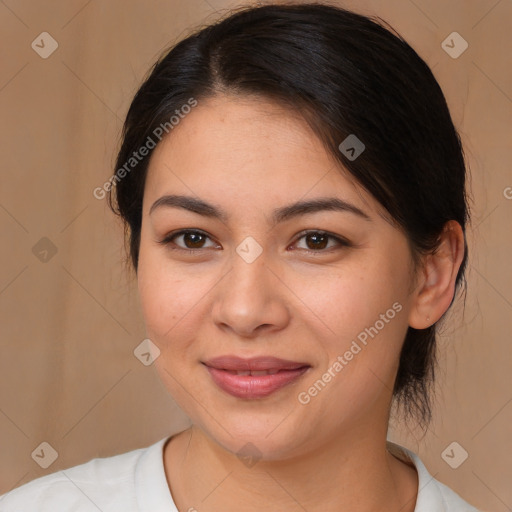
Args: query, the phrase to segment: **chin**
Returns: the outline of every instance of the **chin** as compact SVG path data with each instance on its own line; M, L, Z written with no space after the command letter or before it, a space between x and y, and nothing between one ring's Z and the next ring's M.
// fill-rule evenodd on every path
M283 460L298 455L301 447L306 443L304 425L299 426L285 420L282 414L271 417L263 418L254 415L246 414L238 420L229 420L225 414L223 424L212 423L209 418L207 425L194 423L205 432L208 437L225 450L239 457L243 463L246 459L253 461L262 460Z

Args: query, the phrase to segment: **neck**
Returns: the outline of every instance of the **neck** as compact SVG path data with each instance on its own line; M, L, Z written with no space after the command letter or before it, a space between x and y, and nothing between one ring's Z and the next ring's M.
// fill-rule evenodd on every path
M367 433L361 430L332 439L324 439L322 445L306 454L285 460L272 461L262 460L245 464L235 455L225 450L195 426L171 438L164 449L164 462L168 483L178 510L199 510L203 512L221 510L228 512L240 509L240 503L245 511L265 511L300 510L330 512L342 510L364 512L414 512L418 485L417 473L414 468L397 459L386 450L386 432L377 438L374 430Z

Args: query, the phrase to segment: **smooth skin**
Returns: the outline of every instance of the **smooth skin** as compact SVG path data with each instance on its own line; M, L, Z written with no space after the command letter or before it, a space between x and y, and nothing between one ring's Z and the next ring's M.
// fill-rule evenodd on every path
M172 437L164 448L164 467L172 496L180 511L303 511L414 512L418 485L417 471L386 451L389 411L401 348L408 326L423 329L437 321L449 307L455 290L455 279L464 254L464 237L459 223L447 222L437 254L424 257L422 266L415 270L407 238L387 217L381 206L330 156L302 117L261 97L219 95L201 101L155 149L150 161L144 195L138 279L140 300L148 336L162 351L155 364L164 385L191 420L192 427ZM311 367L300 379L265 398L252 400L233 397L216 386L202 362L220 355L256 356L267 355L308 363ZM332 380L305 405L298 401L299 393L308 390L359 335L397 302L403 307ZM369 220L348 211L315 211L272 225L273 210L296 202L329 197L339 198L367 213ZM154 201L168 194L196 197L226 212L223 220L178 207L159 206L149 213ZM250 264L235 250L249 235L256 240L263 252ZM244 447L254 447L256 465L245 465L236 454ZM179 235L170 237L181 229L200 230L205 236ZM348 241L348 246L329 238L321 238L320 230Z

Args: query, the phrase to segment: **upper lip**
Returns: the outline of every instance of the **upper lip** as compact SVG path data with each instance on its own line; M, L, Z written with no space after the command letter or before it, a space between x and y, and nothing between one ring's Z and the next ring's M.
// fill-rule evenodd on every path
M248 370L252 371L273 370L291 370L300 368L311 365L306 363L282 359L271 356L263 356L248 358L244 358L236 356L226 355L210 359L204 362L205 365L216 369L237 371Z

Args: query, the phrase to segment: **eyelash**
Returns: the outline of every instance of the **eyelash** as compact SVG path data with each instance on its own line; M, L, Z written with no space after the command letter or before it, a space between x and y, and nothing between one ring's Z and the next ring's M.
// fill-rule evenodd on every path
M307 235L316 234L328 236L328 239L334 239L339 245L339 247L351 247L352 245L349 241L338 236L322 230L305 230L299 234L294 243L296 243ZM172 240L184 234L198 234L210 238L205 232L199 230L188 229L182 230L168 234L164 239L158 241L158 243L165 246L169 246L169 244L174 243ZM196 253L209 249L207 248L190 249L178 246L177 246L175 247L171 247L171 250L177 250L189 253L190 254ZM328 249L313 250L307 249L299 249L310 254L329 253L334 249L337 249L332 247Z

